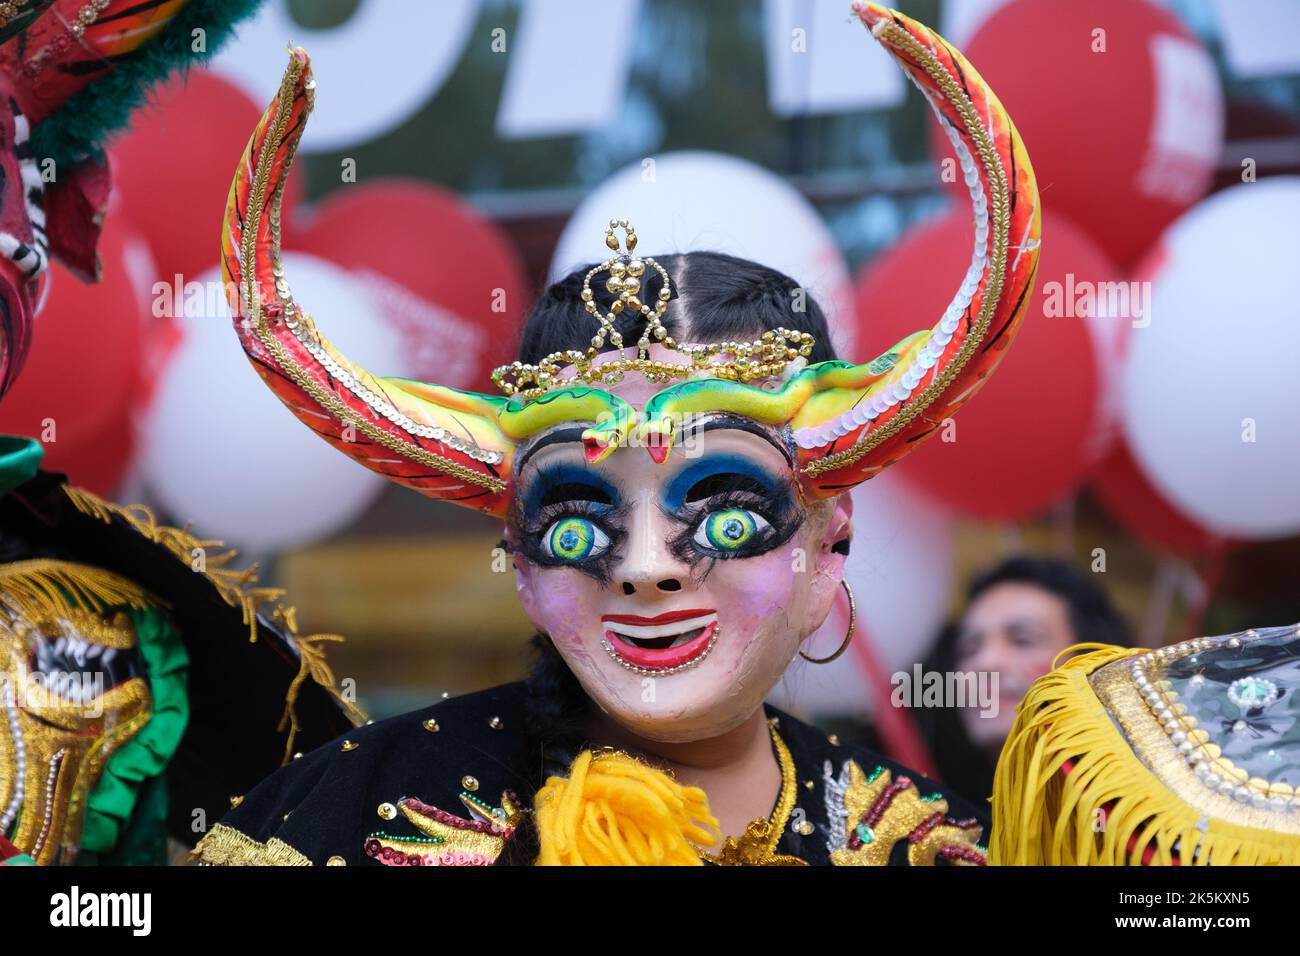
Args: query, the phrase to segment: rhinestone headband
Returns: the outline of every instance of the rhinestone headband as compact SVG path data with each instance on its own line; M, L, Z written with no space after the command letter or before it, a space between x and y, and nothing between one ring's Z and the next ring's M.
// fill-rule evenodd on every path
M701 375L744 382L779 375L790 361L811 355L815 339L808 333L781 327L764 332L760 339L747 343L732 341L699 345L678 344L661 322L671 297L671 280L666 270L652 258L633 256L638 237L627 219L611 219L605 233L605 244L616 254L593 268L585 276L581 295L585 311L597 319L599 326L586 351L570 350L553 352L535 365L517 361L494 369L491 380L507 395L531 401L551 390L579 384L613 384L621 380L627 371L635 371L656 382ZM610 348L623 349L623 336L614 328L618 316L625 311L641 314L647 322L637 345L637 357L594 362L608 340ZM606 271L605 290L616 296L607 313L600 310L591 287L593 278ZM663 282L653 307L642 299L643 279L649 270L657 271ZM688 363L652 360L648 354L652 341L688 357ZM565 378L560 375L565 366L573 366L573 372ZM615 231L621 229L625 239L621 244ZM725 356L727 361L711 362L715 356Z

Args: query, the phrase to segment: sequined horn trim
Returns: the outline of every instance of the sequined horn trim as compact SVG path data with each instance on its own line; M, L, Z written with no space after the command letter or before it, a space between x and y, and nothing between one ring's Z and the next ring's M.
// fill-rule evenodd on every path
M514 442L496 423L507 399L396 378L377 378L345 357L319 332L312 319L293 299L281 260L280 213L284 185L314 100L315 82L306 52L293 48L279 91L265 111L246 148L232 183L221 237L223 270L236 330L247 355L264 382L296 416L329 443L363 465L412 490L502 517L507 508Z
M872 4L856 3L853 10L922 91L955 148L972 201L975 241L971 264L954 299L936 325L901 342L877 361L884 380L818 403L794 423L803 479L815 498L827 496L869 478L920 444L977 391L999 362L1024 317L1037 266L1040 220L1037 186L1025 149L1003 107L973 67L935 32L897 12Z

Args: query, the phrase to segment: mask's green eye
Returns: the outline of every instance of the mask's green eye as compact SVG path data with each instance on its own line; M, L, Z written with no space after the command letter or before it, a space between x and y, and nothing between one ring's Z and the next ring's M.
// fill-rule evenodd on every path
M550 556L563 561L577 562L601 553L608 548L610 541L608 537L601 529L588 519L576 516L569 516L556 521L544 535L544 546L546 553Z
M770 525L766 520L754 512L741 508L727 508L709 514L701 523L693 538L697 543L712 550L725 552L739 550L752 543L756 537Z

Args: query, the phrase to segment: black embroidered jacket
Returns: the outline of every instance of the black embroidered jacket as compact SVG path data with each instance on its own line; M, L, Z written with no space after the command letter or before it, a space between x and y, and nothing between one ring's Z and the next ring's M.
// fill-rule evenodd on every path
M214 864L348 865L491 865L514 834L530 797L543 783L540 756L527 753L524 719L525 683L517 682L446 700L427 708L362 727L291 762L242 797L233 797L234 808L198 844L197 861ZM752 822L744 834L701 856L713 863L854 865L985 864L986 811L863 747L847 745L769 705L765 707L784 784L769 818Z

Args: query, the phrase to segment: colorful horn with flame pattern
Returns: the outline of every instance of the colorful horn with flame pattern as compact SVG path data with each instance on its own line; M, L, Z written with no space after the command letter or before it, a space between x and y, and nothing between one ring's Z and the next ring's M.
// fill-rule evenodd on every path
M589 460L598 461L635 435L660 463L669 452L676 426L688 416L728 412L791 431L800 486L809 500L832 496L870 478L920 444L977 391L999 363L1024 317L1036 274L1041 219L1036 181L1022 142L998 100L972 66L936 33L897 12L858 2L852 10L920 88L955 148L971 198L974 238L971 262L953 300L932 328L916 332L867 364L833 361L807 366L774 391L723 378L693 378L660 390L639 411L621 398L595 386L557 388L533 399L493 396L404 379L375 377L337 351L293 299L280 259L280 202L282 189L314 98L315 85L306 51L294 48L282 84L251 137L231 187L222 235L222 259L240 341L262 379L304 424L360 463L429 497L443 499L501 517L509 507L516 446L560 422L591 422L583 437Z

